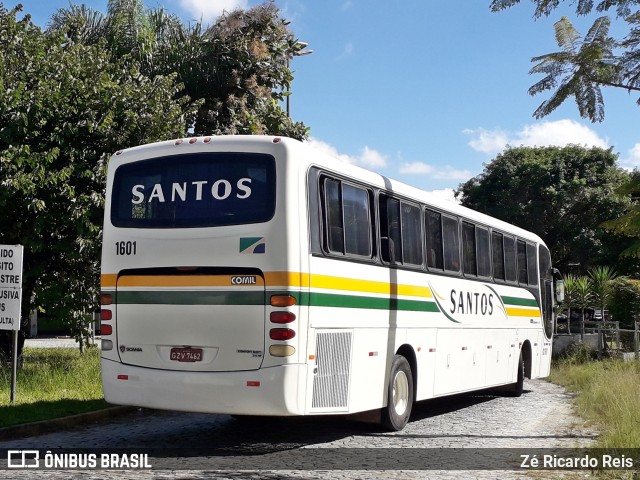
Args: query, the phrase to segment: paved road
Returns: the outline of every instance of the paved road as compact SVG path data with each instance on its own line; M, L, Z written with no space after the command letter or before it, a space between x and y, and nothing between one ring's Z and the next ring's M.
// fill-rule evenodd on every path
M524 395L516 399L497 396L487 392L418 403L414 409L411 421L402 432L383 433L374 425L349 421L342 417L240 420L227 416L141 410L99 425L87 425L73 430L0 443L0 448L37 448L44 449L67 448L152 448L167 449L167 458L154 460L154 467L166 465L166 470L140 471L29 471L0 471L0 476L11 473L5 478L100 479L231 479L246 478L291 479L324 478L346 480L377 478L524 478L559 478L558 472L492 471L452 470L448 468L465 468L456 462L465 460L464 452L472 452L480 463L487 455L501 451L475 449L521 449L589 446L596 434L582 426L572 412L570 397L562 388L540 380L526 382ZM441 449L448 467L442 470L414 470L416 455L424 455L424 449ZM273 466L295 464L302 457L319 464L315 470L280 470ZM264 460L266 467L274 470L247 471L256 468L256 459ZM188 453L194 446L207 446L208 451ZM226 464L225 471L213 471ZM176 455L175 448L187 449ZM457 452L453 460L450 452ZM429 450L430 455L439 451Z
M38 337L38 338L25 339L25 347L32 348L79 348L78 344L74 338L66 337ZM95 341L99 347L100 344L100 337L98 336Z

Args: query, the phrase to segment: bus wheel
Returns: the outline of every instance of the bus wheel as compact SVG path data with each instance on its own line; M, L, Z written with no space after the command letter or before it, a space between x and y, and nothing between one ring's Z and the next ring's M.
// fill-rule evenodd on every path
M509 385L508 395L512 397L519 397L523 394L524 380L524 375L525 367L523 358L522 353L520 353L518 367L518 374L516 383Z
M388 429L394 431L402 430L406 425L409 419L412 408L414 395L413 388L413 378L410 366L406 358L400 355L395 355L391 367L387 389L387 405L382 414L382 424Z

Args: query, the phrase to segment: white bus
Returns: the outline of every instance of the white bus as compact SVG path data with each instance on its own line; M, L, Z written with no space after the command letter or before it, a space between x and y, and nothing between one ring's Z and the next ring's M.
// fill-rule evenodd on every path
M358 167L341 162L301 142L285 138L258 136L210 136L155 143L117 152L109 162L104 227L101 288L102 378L105 398L109 403L185 411L271 416L341 414L378 410L387 429L400 430L407 424L414 401L502 385L514 395L521 395L524 379L549 375L554 296L550 253L541 239L532 233Z

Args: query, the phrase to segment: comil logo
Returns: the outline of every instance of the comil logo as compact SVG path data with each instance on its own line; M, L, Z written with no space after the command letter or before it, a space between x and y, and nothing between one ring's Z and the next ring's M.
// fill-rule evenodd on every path
M39 468L40 464L39 457L39 450L8 450L7 457L7 468L20 469Z
M232 276L231 279L231 284L234 285L257 285L256 276Z

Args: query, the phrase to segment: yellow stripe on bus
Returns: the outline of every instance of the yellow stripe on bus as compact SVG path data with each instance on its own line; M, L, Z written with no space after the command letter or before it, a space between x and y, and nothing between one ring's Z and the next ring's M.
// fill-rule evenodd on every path
M508 307L506 310L508 316L518 316L522 317L526 316L540 318L540 311L536 309L531 309L515 308Z
M301 288L317 288L389 295L393 294L416 297L433 298L431 291L428 287L422 286L398 284L325 275L310 275L306 273L296 272L265 272L266 284L271 287L278 286L286 288L296 287ZM232 286L230 275L218 276L212 275L200 276L196 275L174 276L122 276L119 281L116 274L102 274L101 279L101 288L113 288L117 285L123 287L157 287ZM256 276L256 285L263 285L261 278Z
M285 288L294 287L298 287L309 288L309 274L298 272L293 272L279 271L277 272L264 272L265 279L268 286L281 286Z
M294 272L265 272L267 286L299 287L306 287L368 293L375 293L387 295L394 294L419 297L432 298L431 290L427 287L411 285L391 284L384 282L365 280L335 276L300 273Z
M117 279L117 274L102 274L101 277L101 287L104 288L114 288L116 287Z

